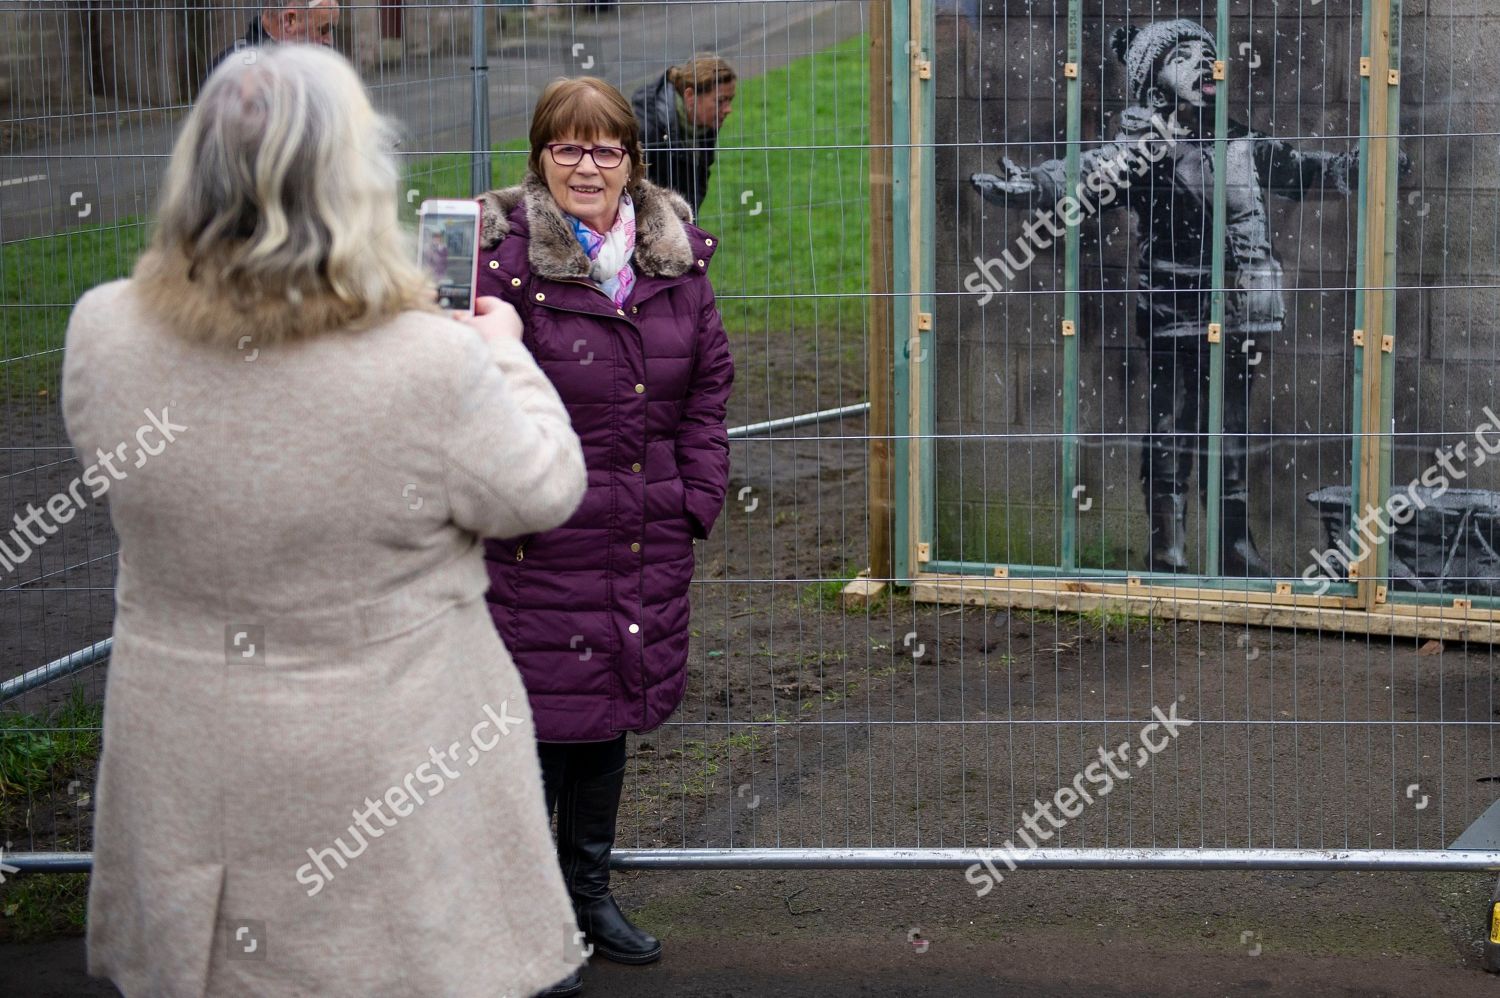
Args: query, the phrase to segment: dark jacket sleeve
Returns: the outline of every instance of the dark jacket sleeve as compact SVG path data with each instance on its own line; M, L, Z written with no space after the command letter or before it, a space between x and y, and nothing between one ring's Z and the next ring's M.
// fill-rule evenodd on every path
M1356 154L1299 150L1287 142L1264 136L1255 145L1257 166L1262 182L1271 192L1288 199L1302 200L1308 192L1331 188L1338 193L1347 196L1358 187L1358 164Z
M685 494L685 510L694 534L701 539L708 536L722 510L728 486L729 454L725 416L734 373L728 341L711 288L705 279L706 296L700 311L699 342L689 391L676 440L676 459Z

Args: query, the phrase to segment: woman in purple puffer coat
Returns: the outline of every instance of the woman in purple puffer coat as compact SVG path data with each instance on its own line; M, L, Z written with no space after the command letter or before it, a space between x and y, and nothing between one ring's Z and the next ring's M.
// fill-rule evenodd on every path
M524 324L524 343L556 388L583 444L589 484L580 508L561 528L487 545L491 614L526 683L538 735L548 809L558 806L558 853L582 930L597 954L620 962L645 964L660 958L660 943L627 921L609 892L609 861L624 773L626 731L646 732L662 724L680 703L685 688L694 539L706 538L723 506L729 471L725 410L733 375L731 356L707 273L717 241L691 223L692 214L680 196L646 181L636 119L623 96L603 80L559 80L546 88L533 113L529 173L522 185L485 194L479 294L499 296L517 307ZM582 987L575 977L548 993L573 994Z

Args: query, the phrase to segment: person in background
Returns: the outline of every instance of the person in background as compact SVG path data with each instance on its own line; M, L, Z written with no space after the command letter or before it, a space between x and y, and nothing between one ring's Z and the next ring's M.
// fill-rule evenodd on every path
M578 930L552 847L526 690L486 611L482 538L536 534L567 520L585 492L585 462L562 401L523 345L514 308L488 298L466 324L439 313L412 238L400 227L391 128L372 108L355 72L341 56L314 45L261 48L255 61L229 60L210 77L172 152L151 244L129 279L94 287L74 307L65 337L64 420L89 482L96 455L112 461L105 486L119 545L117 604L107 686L87 927L89 973L110 977L128 998L182 995L532 995L580 963L562 944Z
M734 366L707 272L718 241L690 223L691 211L680 196L645 180L636 119L622 93L600 79L556 80L543 91L531 118L529 172L520 186L485 194L478 293L498 295L519 309L525 343L559 391L585 450L590 485L578 512L559 528L487 543L492 618L522 673L536 720L548 812L557 807L557 854L587 942L598 956L633 965L659 960L662 944L627 920L610 891L610 861L625 774L626 732L650 732L668 719L684 697L689 644L689 587L695 567L694 539L706 539L722 509L730 470L725 414ZM583 988L575 974L547 993L568 996Z
M449 251L443 232L432 232L428 243L423 249L423 261L429 272L439 284L447 281Z
M223 62L229 55L246 48L277 43L307 43L331 47L334 43L334 31L340 19L339 0L277 0L264 4L259 16L251 20L244 35L215 56L210 64L210 71Z
M646 162L653 182L679 192L690 205L696 218L705 199L710 172L715 158L718 132L730 113L736 90L736 75L729 63L715 54L699 54L685 64L669 67L661 76L634 92L630 104L639 123Z

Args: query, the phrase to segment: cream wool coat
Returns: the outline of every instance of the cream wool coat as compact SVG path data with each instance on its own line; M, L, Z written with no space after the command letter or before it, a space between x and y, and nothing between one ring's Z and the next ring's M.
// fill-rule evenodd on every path
M86 468L123 443L107 495L120 546L114 650L108 673L88 925L89 969L134 996L529 996L576 967L573 919L549 835L526 691L485 610L481 536L503 537L549 529L569 518L586 486L580 447L556 393L518 342L487 346L475 332L438 315L411 311L367 331L296 335L296 313L268 316L219 305L186 282L156 282L152 308L138 279L97 287L80 300L68 326L63 391L68 430ZM165 327L161 315L196 324L197 343Z

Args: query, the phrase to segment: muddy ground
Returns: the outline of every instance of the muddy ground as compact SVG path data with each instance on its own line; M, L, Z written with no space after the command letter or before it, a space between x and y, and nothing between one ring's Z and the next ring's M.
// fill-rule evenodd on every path
M1490 650L1348 636L1110 617L915 605L898 595L852 611L838 606L838 581L866 563L864 418L856 418L733 443L734 473L723 519L699 552L689 695L669 725L635 740L620 833L621 847L743 847L996 846L1015 835L1028 807L1072 783L1103 747L1131 741L1129 771L1047 845L1129 847L1442 848L1495 800L1497 701ZM591 969L611 994L996 994L1234 994L1461 994L1492 984L1476 967L1490 879L1479 874L1016 872L981 900L958 870L910 872L621 872L620 896L673 944L672 959L652 970ZM0 586L0 680L109 635L114 544L103 509L92 508ZM738 378L730 425L863 400L863 352L854 335L735 337ZM6 407L0 510L43 501L77 475L49 398ZM0 830L14 849L88 848L88 771L42 798L7 803ZM1141 724L1170 705L1195 723L1157 754L1139 752ZM76 983L76 946L8 951L17 963ZM61 703L70 685L58 682L22 700L29 711ZM86 696L102 697L104 667L80 674ZM922 954L907 939L914 928L932 943Z

